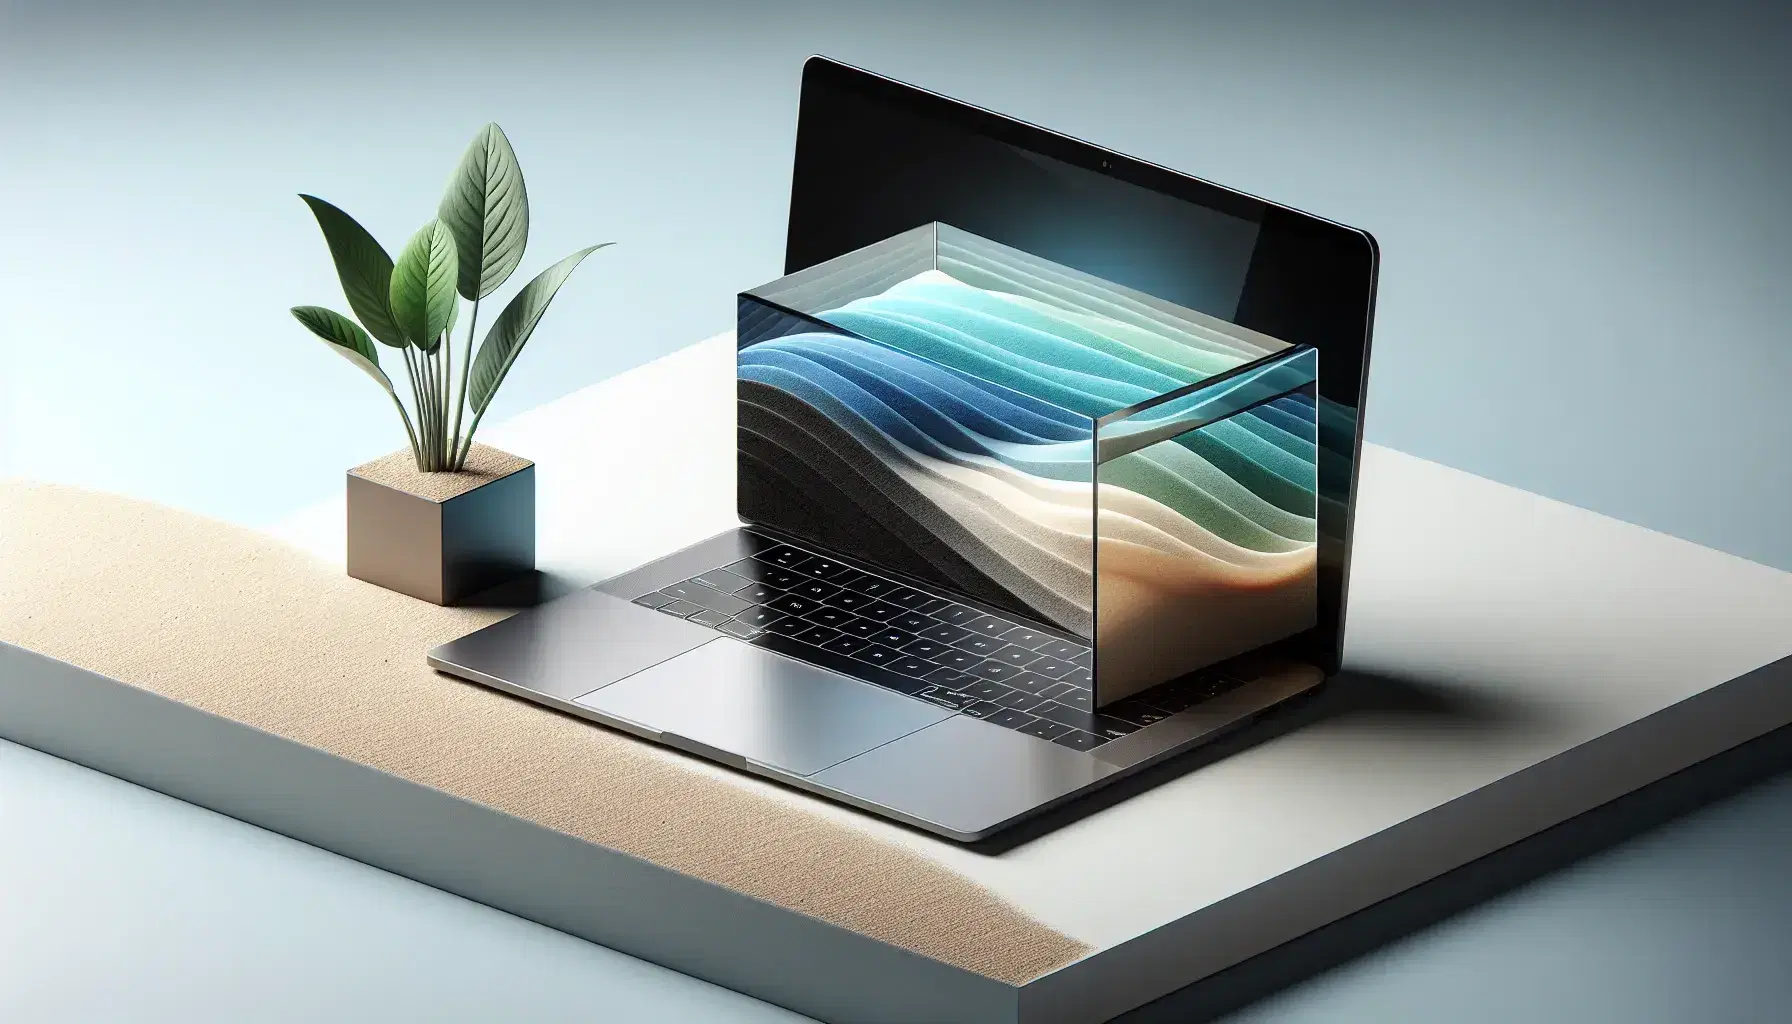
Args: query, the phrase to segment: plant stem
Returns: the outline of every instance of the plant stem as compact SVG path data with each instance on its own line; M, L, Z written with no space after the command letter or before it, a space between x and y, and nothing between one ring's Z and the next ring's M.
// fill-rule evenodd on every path
M413 448L419 472L426 471L427 453L427 437L426 412L422 397L422 388L417 366L410 346L405 346L403 353L412 390L413 401L418 413L418 423L423 432L422 440L413 435Z
M437 399L437 385L439 362L436 350L425 354L423 374L428 400L430 423L428 430L431 445L428 471L437 472L443 468L441 429Z
M473 357L473 346L479 310L479 298L474 298L472 306L467 334L465 358L463 364L458 397L454 406L454 417L451 438L451 450L458 449L454 457L454 468L457 472L463 469L467 453L460 436L463 410L465 404Z
M438 349L443 355L442 392L439 405L444 431L447 459L443 468L450 471L454 470L453 459L455 440L448 431L450 421L448 404L452 391L453 370L451 340L448 332L444 331L438 342Z
M474 435L484 414L483 410L476 413L468 429L459 454L459 461L462 467L469 453Z
M389 393L400 414L409 439L414 458L420 471L422 463L417 434L414 429L409 415L404 405L394 391Z

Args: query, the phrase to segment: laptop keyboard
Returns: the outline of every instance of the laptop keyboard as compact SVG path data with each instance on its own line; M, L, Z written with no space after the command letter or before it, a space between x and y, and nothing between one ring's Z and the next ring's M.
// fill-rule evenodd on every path
M1213 673L1164 685L1094 712L1091 686L1092 654L1087 645L859 570L792 545L781 545L636 598L635 603L709 627L760 646L973 717L1078 750L1090 750L1178 712L1239 682Z

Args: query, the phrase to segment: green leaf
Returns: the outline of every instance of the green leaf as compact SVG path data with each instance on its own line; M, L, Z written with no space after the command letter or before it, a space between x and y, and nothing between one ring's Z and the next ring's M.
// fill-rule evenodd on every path
M431 220L411 238L395 263L390 286L390 304L394 318L406 339L425 352L433 351L453 316L456 301L455 282L457 267L456 247L452 234L440 220Z
M503 284L521 262L528 235L529 211L523 175L509 140L495 123L490 123L474 137L449 183L437 213L454 234L459 253L458 292L469 300L483 298Z
M518 292L494 322L475 357L468 380L471 408L478 414L483 414L525 344L562 284L583 259L591 253L613 243L603 243L577 252L544 271Z
M313 213L329 247L346 298L351 309L374 337L390 346L403 347L406 341L391 312L388 295L394 262L376 240L350 216L330 203L310 195L301 195Z
M327 308L315 306L300 306L291 309L292 315L302 324L329 344L333 349L372 377L389 393L395 394L393 384L385 372L379 367L377 350L368 334L352 320Z

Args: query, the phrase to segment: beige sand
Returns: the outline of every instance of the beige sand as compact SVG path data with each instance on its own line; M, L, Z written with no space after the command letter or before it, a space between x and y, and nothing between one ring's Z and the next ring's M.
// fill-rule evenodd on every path
M476 442L469 452L464 470L456 473L424 473L417 469L414 457L408 447L350 469L350 473L376 483L437 502L443 502L533 465L531 461Z
M670 752L486 689L435 674L422 661L426 649L498 618L503 612L435 607L349 578L339 570L259 533L143 502L61 486L0 481L0 639L259 728L1005 982L1019 983L1067 964L1089 951L979 886L918 854L756 790L758 783L732 780Z

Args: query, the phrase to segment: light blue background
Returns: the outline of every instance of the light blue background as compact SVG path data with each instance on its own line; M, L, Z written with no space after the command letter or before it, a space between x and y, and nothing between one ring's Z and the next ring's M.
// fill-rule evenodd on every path
M1263 3L1145 5L555 4L386 3L0 3L0 472L83 483L258 524L337 490L343 468L402 443L384 398L287 318L294 303L342 304L323 246L295 193L310 190L345 206L394 249L429 214L466 138L487 118L506 126L527 170L537 220L524 274L589 241L617 240L576 274L508 382L493 417L523 410L730 326L733 293L779 273L799 63L819 51L1375 232L1386 254L1366 432L1372 440L1791 570L1792 256L1791 16L1769 4L1498 5ZM62 1019L56 994L77 991L146 1019L234 1019L297 997L298 1016L489 1019L510 1009L542 1019L778 1019L775 1013L515 920L0 743L0 1002L25 1019ZM1410 939L1253 1010L1261 1020L1754 1019L1792 996L1784 970L1792 780L1777 781Z
M389 404L286 317L295 303L342 304L322 243L295 193L309 190L345 206L394 250L427 218L471 131L488 117L504 124L525 163L536 219L525 274L592 240L617 240L574 276L503 391L493 417L522 410L730 326L733 292L779 274L800 60L816 50L1374 231L1385 253L1367 432L1371 440L1789 569L1792 444L1788 168L1787 17L1760 5L1675 11L1625 3L1598 15L1523 4L1471 15L1464 5L917 5L513 4L487 26L467 0L377 6L70 3L7 7L0 75L7 215L0 233L7 393L0 471L91 483L250 522L274 518L339 488L342 468L403 443Z

